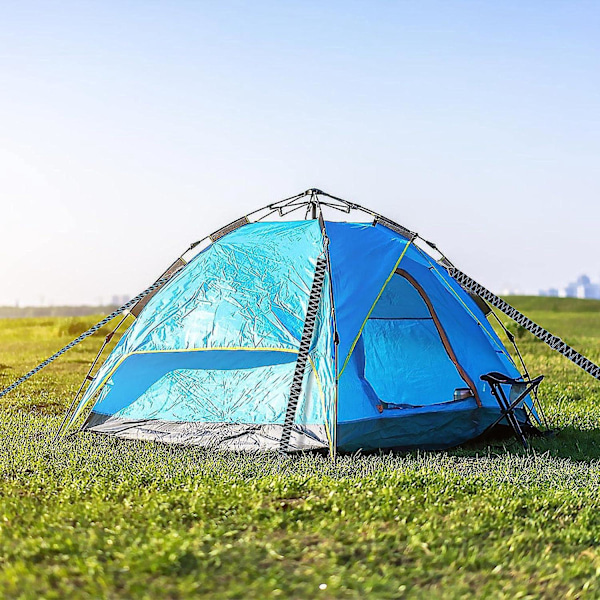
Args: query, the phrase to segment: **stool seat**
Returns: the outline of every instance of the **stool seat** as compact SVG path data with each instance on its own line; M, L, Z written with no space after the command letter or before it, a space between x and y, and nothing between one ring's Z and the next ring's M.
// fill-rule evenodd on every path
M539 384L544 378L543 374L534 379L526 381L521 377L516 379L512 378L507 375L497 372L491 372L481 376L480 379L487 382L491 384L500 384L521 385L525 384L534 383Z

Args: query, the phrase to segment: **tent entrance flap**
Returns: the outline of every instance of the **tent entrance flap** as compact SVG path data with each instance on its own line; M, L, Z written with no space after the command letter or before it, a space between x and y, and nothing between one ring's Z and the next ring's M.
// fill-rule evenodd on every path
M366 324L363 333L364 365L364 376L380 400L379 409L391 409L408 408L454 402L456 389L475 388L458 365L436 315L423 292L409 274L398 269L385 289Z

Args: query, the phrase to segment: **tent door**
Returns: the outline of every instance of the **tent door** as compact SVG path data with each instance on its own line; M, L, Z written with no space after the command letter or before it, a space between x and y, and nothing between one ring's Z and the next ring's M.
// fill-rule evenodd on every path
M451 402L455 401L455 390L467 388L476 390L475 385L458 362L448 338L435 312L433 305L418 282L406 271L398 269L386 287L363 329L364 358L365 362L364 376L379 399L383 409L411 408Z

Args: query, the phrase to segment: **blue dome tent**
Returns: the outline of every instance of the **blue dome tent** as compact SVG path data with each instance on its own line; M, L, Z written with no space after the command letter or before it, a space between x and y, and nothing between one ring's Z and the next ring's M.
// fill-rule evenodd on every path
M137 317L92 379L70 420L71 424L90 403L93 407L82 429L124 438L201 445L238 450L281 450L327 449L331 452L399 448L442 449L474 439L499 421L513 419L524 427L538 418L529 388L507 414L499 403L493 383L481 378L489 373L503 373L514 382L522 375L487 319L487 304L469 294L447 270L452 264L442 255L436 260L414 233L362 207L313 189L267 207L262 219L242 218L189 248L197 254L188 261L181 257L130 311ZM331 209L368 213L369 222L340 222L325 220L324 211ZM264 216L288 214L306 208L305 220L264 221Z

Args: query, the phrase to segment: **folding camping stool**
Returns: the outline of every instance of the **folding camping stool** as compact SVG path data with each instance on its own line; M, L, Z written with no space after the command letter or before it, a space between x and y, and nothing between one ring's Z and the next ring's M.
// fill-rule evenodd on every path
M501 411L501 416L488 429L492 428L505 418L513 429L517 437L527 450L528 446L522 429L514 412L516 407L532 392L536 391L544 376L542 375L530 380L526 381L521 378L515 379L498 372L491 372L479 377L483 381L489 383L491 392L497 401ZM509 397L507 397L502 385L511 385L510 390Z

